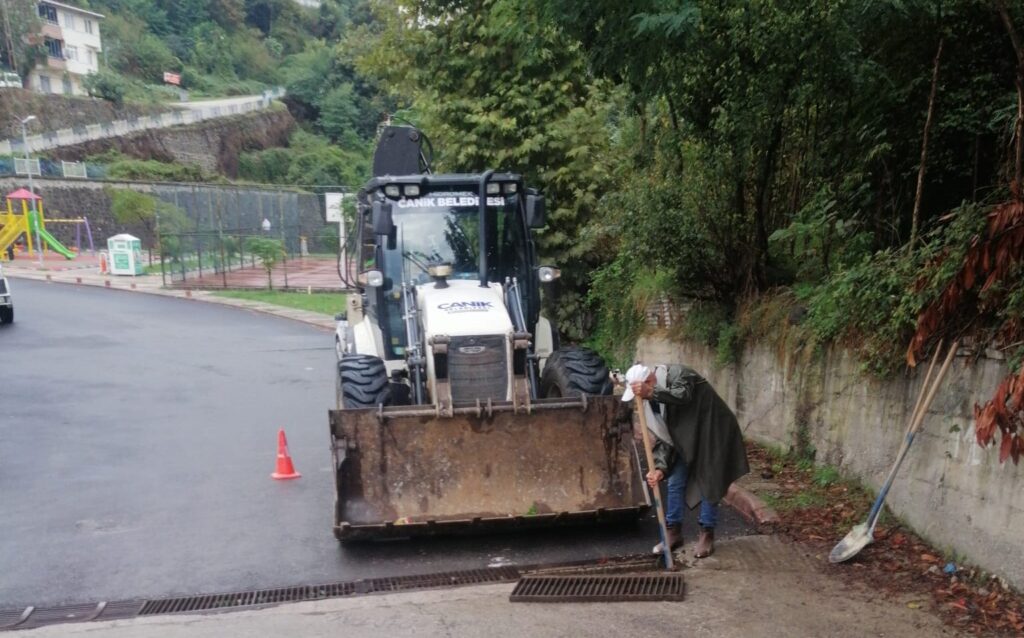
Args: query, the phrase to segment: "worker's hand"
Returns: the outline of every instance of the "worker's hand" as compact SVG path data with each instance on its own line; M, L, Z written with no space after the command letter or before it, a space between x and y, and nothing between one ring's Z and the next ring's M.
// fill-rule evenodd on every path
M648 384L644 382L635 382L631 384L631 388L636 396L642 399L649 399L653 394L653 384Z
M655 469L648 472L646 477L647 481L651 488L656 488L658 483L664 478L664 472L660 469Z

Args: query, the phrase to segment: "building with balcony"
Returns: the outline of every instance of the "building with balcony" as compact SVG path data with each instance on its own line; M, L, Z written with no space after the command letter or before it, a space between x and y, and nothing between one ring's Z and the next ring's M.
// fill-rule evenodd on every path
M37 4L43 42L47 53L47 59L30 72L27 87L38 92L77 95L87 94L83 84L84 77L99 70L99 59L102 49L99 25L104 16L98 13L48 0Z

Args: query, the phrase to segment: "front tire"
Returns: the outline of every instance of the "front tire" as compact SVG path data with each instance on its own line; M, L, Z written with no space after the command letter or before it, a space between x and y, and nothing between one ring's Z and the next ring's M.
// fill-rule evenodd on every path
M391 402L391 393L387 372L383 362L379 357L367 355L345 355L338 363L336 399L339 408L356 408L375 407L382 404L388 406Z
M589 348L567 347L553 352L546 362L541 380L541 396L547 398L585 395L611 395L613 387L607 366L599 355Z
M0 324L8 324L13 323L14 319L14 307L7 307L5 308L0 308Z

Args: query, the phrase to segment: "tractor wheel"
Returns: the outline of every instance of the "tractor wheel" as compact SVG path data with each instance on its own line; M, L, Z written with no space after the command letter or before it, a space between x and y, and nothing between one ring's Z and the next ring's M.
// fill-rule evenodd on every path
M374 407L381 404L388 405L392 402L388 376L383 361L378 357L366 355L347 355L338 362L338 375L337 400L340 408L355 408Z
M14 319L14 307L8 307L6 308L0 308L0 324L8 324L13 323Z
M541 380L541 396L546 398L576 396L581 394L594 395L612 395L612 384L607 366L598 354L588 348L568 347L556 351L549 357L545 365Z

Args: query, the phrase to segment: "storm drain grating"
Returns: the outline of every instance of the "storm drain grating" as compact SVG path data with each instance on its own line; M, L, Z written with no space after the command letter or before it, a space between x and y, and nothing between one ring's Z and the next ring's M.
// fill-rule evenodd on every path
M510 602L602 602L625 601L680 601L684 599L685 585L682 573L661 573L659 574L626 575L532 575L523 577L517 584L510 596Z
M93 621L91 620L112 620L132 617L136 616L143 605L142 601L119 601L68 605L45 608L28 607L20 612L12 610L0 612L0 629L31 629L56 624Z
M22 609L0 610L0 630L27 629L56 624L97 620L110 620L152 615L191 612L196 613L272 605L282 603L319 600L361 594L392 592L491 583L513 582L521 578L517 567L504 567L446 572L424 575L377 578L354 581L237 592L200 595L161 599L90 603L43 608L29 607Z
M174 613L212 611L224 609L316 600L359 594L405 591L409 590L485 583L510 582L519 578L519 571L512 567L438 573L426 575L368 579L358 581L320 585L289 587L254 591L191 596L147 601L140 612L139 616Z

